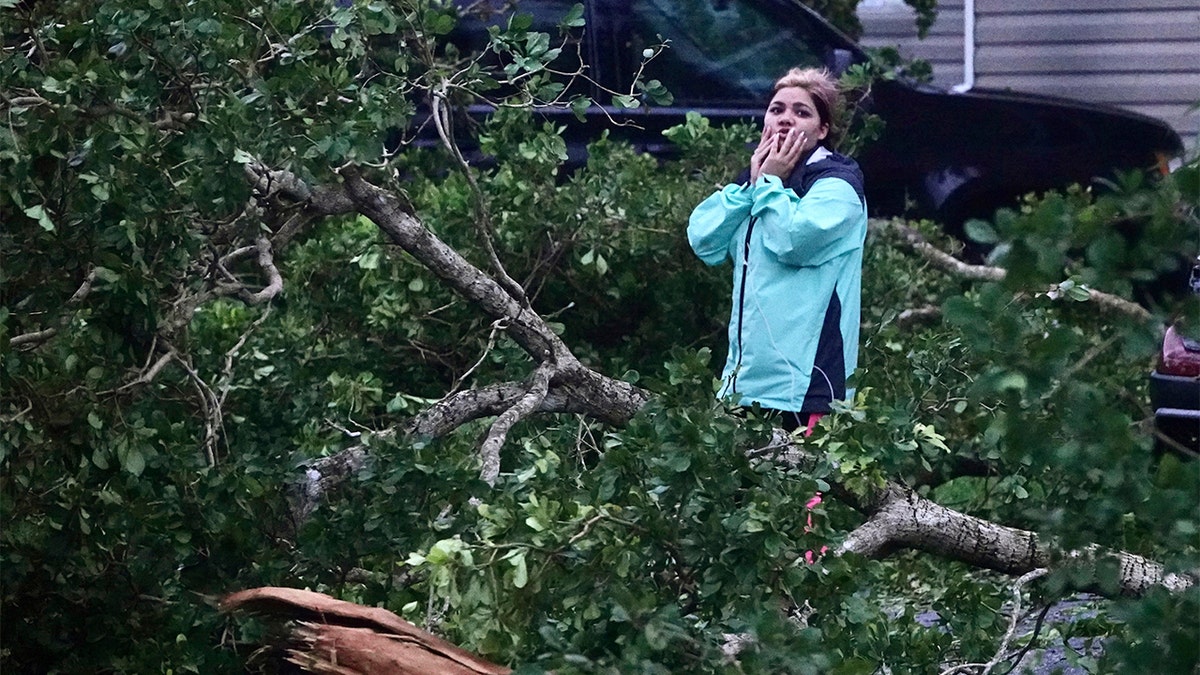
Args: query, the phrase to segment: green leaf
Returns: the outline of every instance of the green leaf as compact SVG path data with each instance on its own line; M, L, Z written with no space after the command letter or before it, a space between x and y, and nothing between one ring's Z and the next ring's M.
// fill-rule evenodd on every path
M528 573L526 561L526 550L521 550L508 558L508 562L514 567L513 585L517 588L524 588L528 582Z
M570 106L573 113L578 120L582 122L586 119L585 115L588 108L592 105L592 101L589 97L583 96L572 100Z
M41 227L46 231L50 232L55 230L55 225L50 218L43 205L35 205L24 210L25 215L36 220Z
M576 3L570 8L565 16L560 23L560 27L569 28L584 26L586 22L584 16L584 6L580 3Z
M102 470L107 470L109 467L107 452L100 448L93 449L93 452L91 457L93 465Z
M135 476L140 476L144 470L145 466L145 458L141 452L135 445L124 443L118 446L118 460L124 470Z
M640 107L640 102L635 97L627 95L615 95L613 98L613 104L619 108L634 109Z
M1078 302L1085 302L1091 299L1090 289L1085 286L1074 286L1067 290L1068 297Z
M965 234L970 240L984 244L996 244L999 240L999 236L991 224L983 220L977 219L969 219L964 225Z
M1024 391L1028 386L1028 382L1026 377L1023 373L1015 372L1005 372L995 381L994 388L996 391L1013 390Z
M670 455L667 461L667 466L673 471L679 473L686 471L691 465L691 457L687 454L681 452Z

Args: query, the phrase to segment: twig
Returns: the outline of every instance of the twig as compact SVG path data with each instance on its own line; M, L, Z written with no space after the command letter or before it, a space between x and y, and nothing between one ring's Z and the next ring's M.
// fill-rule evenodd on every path
M588 534L593 525L608 516L604 513L599 513L585 522L583 528L569 539L567 543L568 546L572 545L577 541Z
M74 314L72 313L58 318L59 325L15 336L10 339L10 345L14 347L22 346L26 350L34 348L56 335L62 327L69 323ZM91 267L79 288L64 302L63 309L71 308L80 304L91 292L96 275L95 267Z
M1067 368L1062 372L1053 386L1043 397L1045 400L1052 400L1064 383L1081 370L1104 351L1115 343L1120 334L1114 334L1102 342L1094 346L1080 358L1080 360Z
M28 349L49 339L58 333L58 329L54 327L13 336L10 341L10 345L14 347L25 345L31 345L25 349Z
M496 338L499 331L504 330L507 326L507 321L500 319L493 322L489 336L487 345L477 361L460 376L456 379L450 389L442 398L442 401L457 392L462 384L483 362L495 346Z
M934 305L926 305L918 308L912 308L902 311L896 318L896 322L900 327L907 328L915 324L920 324L934 321L941 317L941 308Z
M1006 275L1006 269L998 267L968 264L928 242L919 231L898 222L893 222L885 226L898 235L901 242L930 262L937 266L962 278L977 280L998 281L1003 280Z
M953 675L960 672L966 672L973 669L978 669L979 675L989 675L994 667L1009 658L1008 647L1015 635L1016 630L1021 618L1022 588L1029 582L1047 574L1049 570L1045 568L1037 568L1021 576L1013 585L1013 606L1011 612L1010 624L994 657L988 663L974 663L960 664L941 672L940 675Z
M223 408L228 394L232 387L233 378L232 373L234 359L253 331L267 319L271 311L271 306L268 304L263 312L247 329L231 349L226 352L224 366L220 381L220 396L216 406Z
M1028 641L1022 649L1015 653L1011 660L1013 665L1002 675L1008 675L1014 671L1020 664L1028 652L1032 649L1041 630L1045 619L1054 604L1046 604L1039 614L1032 632L1029 637Z
M450 121L450 114L446 107L446 90L448 83L443 81L441 88L432 92L432 116L441 141L451 155L455 159L467 181L474 199L477 228L490 264L502 287L523 305L528 306L528 300L523 288L507 273L496 252L493 241L493 227L485 198L474 177L468 164L453 139Z
M1002 657L1014 637L1021 616L1022 588L1030 582L1048 574L1049 570L1045 568L1038 568L1028 572L1020 577L1013 585L1013 607L1011 613L1010 625L995 655L985 666L981 675L989 675L994 668L1002 661Z
M0 421L6 424L10 424L20 419L33 409L33 403L31 399L26 399L28 405L22 410L10 415L0 415Z
M164 354L156 361L152 365L148 365L136 379L114 389L103 392L100 394L119 393L137 386L147 384L154 380L161 371L172 359L176 358L177 355L173 348L168 347ZM152 349L150 358L153 358L153 347Z
M1152 435L1160 442L1174 450L1180 452L1185 456L1195 459L1200 459L1200 452L1193 448L1187 446L1175 439L1167 435L1155 426L1152 429Z
M205 454L210 466L217 466L216 447L224 432L222 411L217 396L210 386L203 380L190 363L185 359L176 355L179 363L192 380L200 397L205 414L205 437L203 443Z

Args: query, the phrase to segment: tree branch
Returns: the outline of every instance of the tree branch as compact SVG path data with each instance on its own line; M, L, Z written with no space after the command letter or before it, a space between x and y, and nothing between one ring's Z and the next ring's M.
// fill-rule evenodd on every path
M236 295L246 303L254 305L261 304L273 298L283 290L283 279L274 263L271 247L271 242L267 237L260 235L256 240L255 248L258 252L257 263L262 269L268 280L268 284L258 292L252 294L243 283L223 284L218 286L218 291L223 295ZM249 247L244 247L224 256L221 260L234 259ZM217 266L223 270L223 264Z
M1005 279L1006 271L999 267L969 264L938 248L926 240L920 232L902 223L893 221L883 225L883 230L895 233L902 244L936 266L958 277L971 280L998 281Z
M1162 586L1174 592L1193 586L1198 580L1192 575L1167 573L1163 565L1135 554L1093 547L1079 551L1064 551L1042 541L1035 533L1001 525L943 507L894 482L855 506L868 515L868 520L849 534L838 549L838 553L854 553L874 558L884 557L894 550L909 548L1008 574L1024 574L1042 567L1052 568L1070 565L1082 565L1093 568L1104 561L1115 562L1119 569L1119 593L1128 596L1140 596L1153 586ZM1108 591L1093 580L1080 589L1106 595Z
M443 81L439 89L432 92L432 115L436 129L443 144L455 160L466 179L474 199L477 228L490 264L501 286L514 298L527 307L529 303L522 287L507 273L496 252L493 241L493 228L486 200L468 164L453 139L450 113L446 105L446 94L448 82Z
M526 393L511 407L499 416L494 421L480 449L482 464L480 477L490 486L494 486L499 474L500 464L500 450L506 440L508 432L516 423L532 414L544 401L548 391L550 380L555 370L553 362L548 360L539 365L530 378Z
M972 670L979 670L980 675L989 675L993 668L1006 659L1008 647L1014 637L1021 617L1022 589L1027 583L1048 573L1048 569L1040 568L1023 575L1013 584L1013 605L1010 615L1010 625L1002 640L995 656L987 664L975 663L960 664L942 671L939 675L956 675L960 672L966 672Z
M896 316L896 323L902 328L909 328L913 326L927 323L931 323L941 318L942 312L940 307L932 305L926 305L921 307L906 309Z
M509 333L538 363L552 355L562 362L575 360L570 352L537 313L522 304L493 279L482 272L432 233L414 216L407 202L367 182L352 167L342 170L347 193L358 211L369 218L396 244L413 256L458 293L481 309L492 319L507 319Z
M884 230L895 233L902 244L936 266L960 278L971 280L994 281L1001 281L1007 277L1007 270L1000 267L968 264L928 242L917 230L898 222L891 222L882 226ZM1139 321L1145 321L1151 318L1150 312L1138 304L1115 295L1088 288L1089 301L1096 304L1101 310L1123 314ZM1061 293L1055 284L1045 294L1052 299L1061 298Z

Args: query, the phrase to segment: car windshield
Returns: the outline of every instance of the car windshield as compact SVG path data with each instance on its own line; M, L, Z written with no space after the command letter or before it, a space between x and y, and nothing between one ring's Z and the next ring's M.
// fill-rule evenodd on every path
M646 68L645 77L662 81L682 106L694 102L740 102L757 106L769 98L774 81L790 67L824 66L824 51L812 36L799 33L810 23L798 11L783 22L783 9L773 3L752 3L746 0L634 0L629 7L630 40L626 43L636 61L644 49L657 43L660 37L669 41L669 48Z

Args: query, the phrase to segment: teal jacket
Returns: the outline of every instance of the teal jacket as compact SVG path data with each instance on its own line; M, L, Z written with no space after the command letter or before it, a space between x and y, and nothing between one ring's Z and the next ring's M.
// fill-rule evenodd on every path
M861 267L867 224L861 174L853 160L819 148L804 166L797 167L786 183L775 176L764 175L754 184L729 184L706 199L692 212L687 232L690 245L704 263L715 266L731 259L733 266L732 309L728 329L729 348L719 398L732 397L741 405L759 404L763 407L796 412L829 412L831 400L852 398L845 381L857 366L861 296Z

